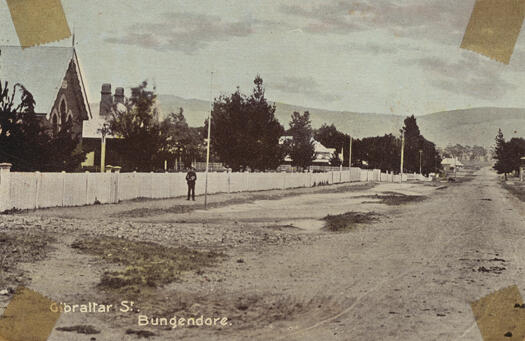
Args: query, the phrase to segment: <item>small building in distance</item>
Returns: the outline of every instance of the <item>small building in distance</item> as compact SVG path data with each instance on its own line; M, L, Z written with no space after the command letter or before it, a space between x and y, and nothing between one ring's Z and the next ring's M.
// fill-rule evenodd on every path
M452 171L457 170L463 167L464 165L456 157L454 158L445 158L441 161L441 165L442 165L444 171L448 172Z
M330 161L336 153L336 148L328 148L318 141L312 138L313 146L314 144L315 157L312 163L312 168L320 169L330 166ZM291 166L292 160L290 156L286 154L283 164L279 166L278 170L285 171L290 171L294 168ZM293 136L282 136L279 141L280 144L283 144L287 141L293 140Z
M58 131L69 121L72 123L72 134L80 135L82 131L83 121L92 119L91 109L88 100L88 96L78 56L74 47L46 47L40 46L23 49L18 46L0 46L0 81L7 82L10 89L17 83L22 85L32 94L35 101L35 112L45 127Z
M325 166L330 165L330 160L334 157L336 153L336 149L334 148L328 148L326 147L321 143L315 140L314 141L315 158L313 161L313 165L318 165Z
M93 118L83 122L82 136L83 144L88 151L86 161L81 165L85 168L91 168L96 171L100 164L101 150L101 142L103 130L110 120L116 110L127 110L125 105L126 99L123 87L117 87L112 95L112 87L110 83L103 83L101 89L100 102L95 107L93 111ZM114 137L110 134L106 134L104 137L108 146L110 146ZM109 154L110 158L106 161L108 165L119 161L115 159L111 159Z

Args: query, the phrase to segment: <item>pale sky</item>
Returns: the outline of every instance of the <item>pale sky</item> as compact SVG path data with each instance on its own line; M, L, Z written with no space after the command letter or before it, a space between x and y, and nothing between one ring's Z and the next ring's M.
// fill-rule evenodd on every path
M388 0L358 1L343 0L295 1L197 0L189 1L167 0L144 1L128 0L62 0L70 28L75 31L77 51L87 80L91 102L98 102L101 83L107 82L124 87L135 86L145 79L156 85L158 94L171 94L187 98L210 99L210 71L214 72L213 96L232 93L238 85L245 94L251 91L253 79L258 72L264 80L269 100L311 107L346 111L421 115L438 111L482 106L525 107L525 38L520 35L509 66L459 48L475 0L415 0L393 1ZM6 3L3 0L0 4L0 45L19 45ZM71 46L71 39L49 45Z

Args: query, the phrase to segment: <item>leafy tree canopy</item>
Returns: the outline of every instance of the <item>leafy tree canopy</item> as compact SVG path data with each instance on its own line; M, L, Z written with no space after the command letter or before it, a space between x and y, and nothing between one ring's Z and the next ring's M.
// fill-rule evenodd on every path
M222 96L215 100L213 105L211 125L211 148L218 156L220 160L235 171L242 170L249 168L253 170L264 170L277 168L283 159L284 155L279 140L285 130L275 117L275 106L268 103L265 97L262 77L257 76L254 81L254 86L251 96L242 95L239 89L229 96Z
M145 80L142 84L132 89L130 98L125 101L123 109L118 102L112 110L112 115L109 121L109 132L119 138L114 142L116 151L120 157L123 168L127 170L149 171L157 168L161 168L166 152L166 148L165 137L162 133L160 124L158 120L158 113L156 105L156 93L147 89L147 83Z
M295 112L292 114L288 132L292 137L289 146L289 153L293 166L299 166L305 169L309 167L315 158L315 152L313 136L313 130L311 126L310 115L308 111L306 111L302 114Z

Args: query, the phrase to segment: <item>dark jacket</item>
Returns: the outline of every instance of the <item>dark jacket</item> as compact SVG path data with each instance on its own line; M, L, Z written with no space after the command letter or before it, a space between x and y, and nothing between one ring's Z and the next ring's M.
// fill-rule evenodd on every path
M186 180L188 184L195 184L197 177L196 173L192 170L189 170L186 176Z

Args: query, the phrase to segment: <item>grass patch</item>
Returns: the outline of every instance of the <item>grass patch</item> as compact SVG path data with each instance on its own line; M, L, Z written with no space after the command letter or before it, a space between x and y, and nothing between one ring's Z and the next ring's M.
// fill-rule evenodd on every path
M358 198L363 198L376 199L380 202L365 201L362 203L373 203L375 204L380 203L393 206L398 205L404 204L412 202L421 201L428 199L428 197L420 195L406 195L401 193L393 192L383 192L380 194L359 196Z
M7 284L17 282L20 284L24 279L24 273L17 268L17 264L22 262L26 263L38 261L44 259L49 249L49 243L54 240L46 234L29 232L10 232L12 233L0 232L0 288Z
M99 285L104 288L115 289L127 289L131 291L140 292L141 288L146 287L154 288L175 281L180 278L183 271L195 271L214 264L224 255L216 252L202 252L183 247L168 247L149 242L141 242L109 237L77 240L71 246L87 254L99 256L108 262L118 264L125 268L115 271L107 271L103 274Z
M133 335L133 334L137 336L137 338L146 338L146 339L150 337L156 336L156 334L150 331L145 330L141 330L127 329L126 332L127 335Z
M76 326L60 327L59 327L55 329L59 331L70 332L75 332L79 334L88 334L86 335L99 334L100 332L101 331L97 329L91 325L74 325Z
M392 206L404 204L412 202L422 201L428 198L426 196L418 195L406 195L401 193L389 192L384 192L383 194L374 196L372 197L381 200L381 203Z
M1 212L0 213L1 214L7 215L11 215L19 213L23 212L21 211L23 210L14 207L13 208L5 210Z
M516 182L513 184L505 182L501 182L503 187L504 188L519 199L521 201L525 201L525 183L518 183Z
M378 214L373 212L362 213L360 212L345 212L347 213L336 215L328 215L322 219L326 221L325 229L336 232L339 231L351 230L358 224L371 223L378 220Z

